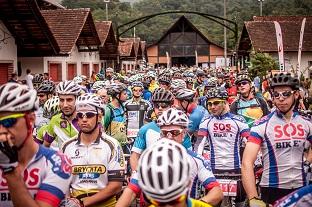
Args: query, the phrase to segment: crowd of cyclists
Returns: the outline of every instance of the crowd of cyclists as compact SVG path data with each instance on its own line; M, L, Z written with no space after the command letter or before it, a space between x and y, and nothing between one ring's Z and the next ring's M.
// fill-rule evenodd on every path
M262 78L262 86L259 77L251 77L246 69L236 72L226 69L213 69L190 67L155 68L145 67L120 75L110 68L88 77L80 75L71 80L55 83L46 75L37 74L33 77L31 86L13 81L0 85L0 206L7 207L76 207L89 206L93 207L158 206L197 207L223 206L226 195L223 180L229 178L236 183L232 206L305 206L312 206L312 187L310 178L312 158L312 127L309 97L301 88L302 84L297 77L289 73L278 73Z

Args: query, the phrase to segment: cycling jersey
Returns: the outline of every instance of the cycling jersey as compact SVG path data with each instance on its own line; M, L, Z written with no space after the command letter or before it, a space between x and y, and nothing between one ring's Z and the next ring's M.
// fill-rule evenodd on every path
M190 187L189 194L191 198L199 199L194 197L196 194L197 189L196 186L198 180L199 180L204 188L208 190L212 189L214 187L219 186L219 184L213 174L211 170L210 161L206 160L201 156L190 150L188 150L188 153L191 164L191 176L192 184ZM131 178L130 182L128 186L131 190L137 194L138 194L142 191L141 190L138 184L138 174L134 173Z
M204 117L208 117L209 115L208 111L202 106L200 106L196 104L193 104L188 107L188 113L189 121L188 132L193 133L198 131L201 122Z
M260 145L263 158L263 172L260 185L263 187L267 187L287 189L299 188L306 184L306 177L303 165L303 154L307 139L311 144L312 140L312 124L310 120L298 114L298 112L294 112L290 121L286 121L281 113L276 110L255 123L251 129L250 136L248 140L249 141Z
M204 202L197 200L189 198L188 200L187 198L187 207L212 207L212 206ZM151 205L148 207L156 207L155 205Z
M131 99L126 102L124 108L125 106L127 121L127 137L136 137L138 132L141 126L142 127L143 126L145 118L148 113L148 111L152 110L152 106L151 103L143 99L142 99L138 102L136 102L132 99Z
M70 168L71 170L71 163L69 159L61 153L48 148L46 148L40 145L38 151L31 160L28 164L26 169L24 170L24 174L23 178L27 189L30 194L35 200L44 202L54 207L56 207L59 205L60 201L64 199L66 194L68 194L71 177ZM13 207L8 187L7 182L2 176L2 172L0 169L0 190L1 194L0 207Z
M151 122L144 125L140 128L131 151L140 154L147 148L157 142L160 138L160 130L159 126L154 121ZM186 149L190 149L192 148L190 140L186 137L183 142L182 144Z
M241 168L240 147L241 142L243 137L249 136L249 128L247 124L243 118L237 115L228 112L221 116L211 116L207 118L202 122L200 126L199 135L202 136L207 137L209 141L211 165L212 169L225 170L235 170Z
M106 107L105 109L104 122L104 126L107 134L118 140L119 142L122 146L126 145L127 141L126 126L126 121L124 108L122 106L118 107L114 107L110 102Z
M70 139L78 134L79 128L78 124L78 120L75 118L70 122L66 119L64 113L59 113L61 114L54 115L46 128L46 131L44 136L44 140L50 143L52 143L55 139L57 142L57 146L60 148L65 141Z
M303 187L287 196L275 202L274 207L311 207L312 205L312 185L307 186Z
M36 119L35 123L35 127L37 130L41 127L49 123L50 120L47 118L43 117L43 107L39 107L38 110L35 111Z
M79 136L64 143L62 150L64 154L71 158L73 163L72 170L73 177L71 185L71 194L72 196L80 199L94 194L105 188L111 180L121 182L124 180L124 171L125 165L124 156L120 145L117 140L103 133L96 139L96 141L89 145L84 145L81 141L80 136ZM116 201L116 197L114 196L101 203L94 206L100 207L115 206Z

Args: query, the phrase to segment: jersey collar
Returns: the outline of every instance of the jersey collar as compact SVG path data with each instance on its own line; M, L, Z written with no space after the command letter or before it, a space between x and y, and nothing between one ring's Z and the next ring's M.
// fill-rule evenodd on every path
M98 145L100 142L100 140L102 136L102 132L100 129L100 132L96 140L92 143L90 144L93 145L95 145L93 144ZM77 139L76 145L82 145L80 146L85 145L81 143L81 135L80 137L81 133L79 133Z

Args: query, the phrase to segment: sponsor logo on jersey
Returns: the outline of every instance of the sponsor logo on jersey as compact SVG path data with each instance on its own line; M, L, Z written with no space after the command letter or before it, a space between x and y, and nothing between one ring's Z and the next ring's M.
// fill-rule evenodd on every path
M23 179L27 188L34 189L34 188L38 188L41 182L40 179L40 169L38 168L33 168L29 169L26 169L24 170ZM6 179L4 179L2 170L1 172L0 181L0 190L8 190L8 184Z
M52 171L57 175L64 179L68 179L70 176L72 164L71 165L71 160L66 156L59 152L53 154L49 159L52 165Z
M284 125L276 125L274 128L274 137L275 145L276 149L287 148L296 147L300 147L304 139L305 141L305 133L302 124L288 123Z
M76 175L78 174L87 173L91 173L104 174L106 171L106 167L103 165L77 165L73 166L72 170L72 174Z

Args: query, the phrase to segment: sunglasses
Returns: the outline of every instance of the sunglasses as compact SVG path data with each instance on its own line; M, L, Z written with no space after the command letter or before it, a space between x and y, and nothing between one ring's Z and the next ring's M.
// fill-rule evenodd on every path
M91 112L85 112L87 113L78 112L77 114L77 118L81 119L85 117L89 119L94 117L98 114Z
M170 86L170 83L160 81L159 84L161 85Z
M24 117L26 115L24 114L12 114L14 115L10 115L0 118L0 125L1 125L6 128L8 128L13 127L16 123L18 118Z
M162 133L163 137L168 137L169 134L171 134L171 136L175 137L180 135L183 131L183 129L177 129L175 130L161 130L161 135Z
M249 82L247 81L242 81L238 83L237 86L241 86L249 84Z
M171 104L166 102L162 102L158 103L154 103L154 107L157 108L167 108L171 106Z
M142 89L134 89L131 91L136 92L142 92Z
M286 98L290 97L294 92L295 91L290 91L278 92L274 91L272 94L273 97L278 99L279 98L281 97Z
M174 206L185 201L186 201L187 196L185 195L183 195L181 196L176 199L172 201L166 202L165 203L159 202L155 200L151 199L148 199L153 205L158 206L165 206L167 205Z
M209 107L214 106L212 105L216 106L225 101L212 101L214 102L208 101L207 104Z

